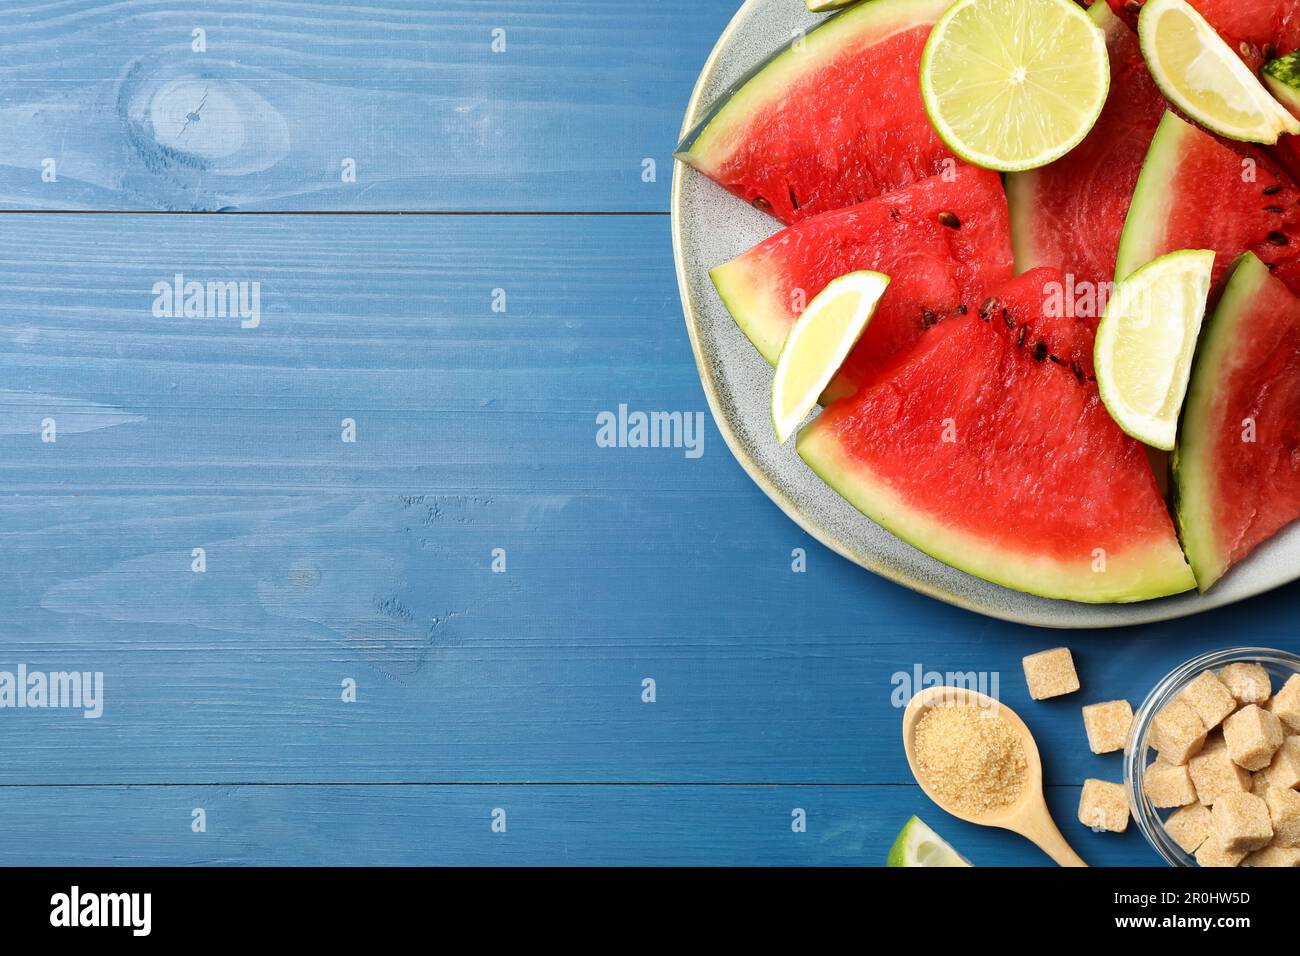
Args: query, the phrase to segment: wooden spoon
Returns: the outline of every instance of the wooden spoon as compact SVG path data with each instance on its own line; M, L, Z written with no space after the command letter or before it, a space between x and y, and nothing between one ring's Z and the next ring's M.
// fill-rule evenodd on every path
M1068 844L1053 821L1043 796L1041 759L1034 738L1020 717L1008 707L978 692L949 687L929 687L917 693L908 704L903 716L903 738L908 763L922 790L939 806L954 816L973 824L1003 828L1019 834L1033 842L1061 866L1087 866ZM919 771L914 748L914 737L917 723L925 711L936 704L945 702L995 708L999 718L1020 738L1027 763L1025 787L1019 797L1012 805L985 814L975 815L945 804L932 789Z

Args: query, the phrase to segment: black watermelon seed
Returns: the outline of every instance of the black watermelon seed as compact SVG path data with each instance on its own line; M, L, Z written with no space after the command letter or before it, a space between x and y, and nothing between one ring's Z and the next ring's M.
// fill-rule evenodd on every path
M939 320L938 315L933 311L929 309L922 309L922 323L923 327L928 328L936 324Z
M956 309L956 312L961 315L966 315L968 312L968 307L964 304L959 304Z
M1274 214L1282 214L1284 211L1283 207L1275 206L1266 206L1263 210L1264 212Z
M1266 238L1269 243L1276 246L1285 246L1289 244L1289 238L1283 233L1276 231L1271 231Z
M1022 347L1026 339L1028 329L1027 325L1020 326L1016 341L1016 347Z
M953 230L960 229L961 223L958 217L953 213L949 211L941 211L938 216L938 222L942 225Z
M752 205L759 210L767 212L771 210L771 205L769 201L763 197L759 196L752 199Z
M1274 184L1264 188L1263 193L1270 196L1281 192L1282 188L1281 184Z
M979 312L980 319L986 322L989 321L992 315L1000 306L1000 301L995 297L989 297L980 305Z
M788 195L794 210L799 210L800 205L792 188L788 188Z
M1016 325L1015 321L1011 316L1008 309L1004 307L1001 311L1002 318L1006 326L1010 329L1015 329Z
M1050 361L1058 365L1062 364L1062 360L1054 354L1048 356Z
M1044 341L1040 340L1035 344L1033 354L1035 361L1040 362L1044 361L1048 356L1048 349L1047 345Z

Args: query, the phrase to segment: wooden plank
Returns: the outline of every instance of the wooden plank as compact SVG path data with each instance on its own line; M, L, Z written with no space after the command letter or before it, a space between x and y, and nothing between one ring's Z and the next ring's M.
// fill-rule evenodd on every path
M0 865L242 864L319 865L881 865L903 820L916 811L977 865L1047 866L1051 861L1025 841L1005 832L975 827L945 816L909 787L567 787L495 786L323 787L0 788ZM1151 865L1156 859L1134 827L1122 835L1092 833L1070 819L1078 788L1059 788L1050 795L1054 810L1083 856L1094 865ZM505 832L492 831L493 811L505 810ZM796 809L804 810L805 832L791 829ZM193 832L194 809L202 809L205 832Z
M128 0L116 3L24 0L5 4L0 14L0 208L214 210L666 210L673 149L694 78L737 4L728 0L494 0L381 0L371 3L205 0Z
M0 424L0 607L7 609L3 666L104 672L105 714L97 721L59 710L7 712L0 721L1 783L439 782L519 781L904 784L909 779L897 738L902 679L915 671L997 673L1001 694L1039 732L1050 782L1119 777L1118 759L1087 754L1077 707L1094 699L1141 698L1163 673L1198 651L1223 644L1233 611L1120 635L1055 635L983 620L888 584L821 550L760 495L710 429L698 460L677 449L599 448L594 416L619 405L696 412L704 407L680 321L661 220L368 218L264 218L11 216L0 238L0 371L6 390ZM196 278L263 282L264 316L256 329L234 320L154 317L152 285L178 271ZM1059 642L1075 646L1086 690L1062 701L1028 701L1019 657ZM1287 591L1251 603L1253 640L1295 647ZM349 413L359 420L359 441L342 444L337 422ZM507 287L509 312L490 312L491 289ZM42 418L62 421L56 443L40 441ZM341 701L343 679L358 681L358 703ZM656 702L641 701L644 678L656 680ZM506 549L506 573L491 571L496 547ZM794 548L807 550L807 571L792 570ZM193 548L205 549L206 571L193 572Z

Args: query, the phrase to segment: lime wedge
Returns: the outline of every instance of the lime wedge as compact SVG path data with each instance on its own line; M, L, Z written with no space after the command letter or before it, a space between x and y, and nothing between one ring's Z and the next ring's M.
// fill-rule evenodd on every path
M1209 24L1186 0L1148 0L1140 13L1138 29L1143 54L1151 74L1164 95L1186 115L1215 133L1237 140L1273 144L1282 133L1300 133L1300 122L1276 101L1251 70Z
M848 273L832 281L809 303L788 334L778 361L772 388L772 417L778 439L783 444L805 419L860 337L890 281L888 276L869 271Z
M1174 448L1179 413L1186 393L1194 353L1209 294L1215 253L1207 250L1183 250L1164 255L1144 265L1125 280L1116 284L1096 334L1094 361L1100 395L1112 417L1126 433L1152 447L1168 451Z
M971 867L971 863L958 854L952 847L916 816L912 816L904 825L889 852L886 862L886 867Z
M806 7L811 12L820 12L840 8L849 5L857 0L806 0Z
M1263 75L1270 90L1277 100L1281 103L1295 116L1300 117L1300 50L1283 57L1272 61L1263 68Z
M969 163L1004 171L1019 171L1049 164L1079 144L1095 124L1107 98L1110 76L1105 35L1074 0L958 0L935 25L921 57L921 86L925 109L938 134L953 151Z

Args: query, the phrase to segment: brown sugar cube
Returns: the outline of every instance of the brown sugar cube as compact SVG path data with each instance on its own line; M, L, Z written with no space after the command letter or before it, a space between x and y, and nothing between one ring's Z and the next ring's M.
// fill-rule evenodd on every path
M1154 807L1161 808L1182 807L1197 801L1197 792L1194 788L1186 766L1167 764L1157 761L1148 766L1143 775L1143 790Z
M1082 714L1090 749L1095 754L1104 754L1124 749L1133 716L1131 705L1125 699L1088 705L1082 707Z
M1268 768L1262 772L1271 786L1283 789L1295 789L1300 787L1300 736L1286 737L1274 756Z
M1259 849L1269 844L1274 837L1268 806L1263 799L1248 793L1224 794L1216 801L1211 811L1212 832L1223 849L1232 852L1248 852Z
M1300 794L1293 790L1286 790L1273 787L1268 790L1264 797L1274 832L1273 845L1287 848L1300 847Z
M1254 704L1248 704L1223 723L1223 732L1228 751L1234 762L1245 769L1254 771L1263 769L1269 765L1278 749L1282 746L1284 735L1280 721L1276 716Z
M1252 788L1252 774L1233 763L1222 737L1216 734L1209 739L1201 751L1188 761L1188 770L1199 801L1204 807L1212 806L1218 798L1227 793L1249 792Z
M1179 693L1177 699L1181 699L1195 711L1207 729L1213 729L1219 726L1223 720L1237 709L1237 700L1225 684L1212 671L1205 671L1199 675Z
M1300 867L1300 848L1278 846L1272 844L1250 854L1243 860L1242 865L1250 867Z
M1194 857L1201 867L1238 867L1248 855L1246 851L1234 851L1224 848L1212 831L1209 836L1197 850Z
M1175 699L1165 706L1153 719L1151 730L1151 743L1158 752L1161 761L1173 764L1185 764L1190 758L1200 751L1206 740L1207 730L1195 712L1185 702Z
M1269 699L1272 694L1271 681L1267 671L1260 664L1248 663L1234 663L1226 666L1219 672L1218 677L1228 688L1239 703L1243 705L1252 704L1261 704Z
M1292 732L1300 732L1300 674L1293 674L1273 698L1269 710Z
M1251 785L1249 791L1257 796L1263 797L1271 786L1268 780L1268 769L1250 774L1251 780Z
M1126 792L1122 784L1094 779L1086 779L1082 788L1078 813L1078 817L1081 822L1095 831L1124 832L1129 824L1129 807Z
M1169 836L1187 853L1192 854L1203 844L1210 834L1210 823L1211 815L1208 808L1200 804L1196 803L1178 809L1164 821L1164 827Z
M1070 650L1066 647L1058 647L1023 657L1022 663L1031 697L1037 701L1076 692L1080 686Z

